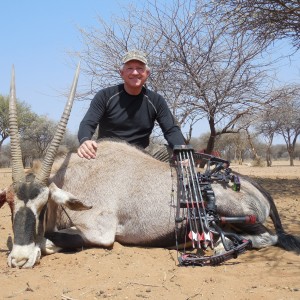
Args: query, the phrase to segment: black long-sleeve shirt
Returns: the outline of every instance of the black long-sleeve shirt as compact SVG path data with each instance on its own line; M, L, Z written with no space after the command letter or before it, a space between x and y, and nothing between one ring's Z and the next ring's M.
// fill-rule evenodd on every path
M181 145L185 144L183 136L179 127L177 126L164 98L160 95L144 87L139 95L131 95L126 92L123 84L109 87L99 91L94 97L86 114L80 124L78 134L78 138L81 145L85 140L90 140L95 131L99 123L99 131L98 138L119 138L128 142L139 146L145 149L149 144L149 139L153 129L156 120L161 128L165 138L172 149L176 145Z

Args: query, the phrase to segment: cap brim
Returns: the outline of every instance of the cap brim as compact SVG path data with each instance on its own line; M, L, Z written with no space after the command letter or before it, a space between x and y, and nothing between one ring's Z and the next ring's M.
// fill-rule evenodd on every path
M123 64L124 64L130 61L134 61L132 60L143 62L141 63L147 64L147 61L142 59L136 58L130 58L125 60L124 59Z

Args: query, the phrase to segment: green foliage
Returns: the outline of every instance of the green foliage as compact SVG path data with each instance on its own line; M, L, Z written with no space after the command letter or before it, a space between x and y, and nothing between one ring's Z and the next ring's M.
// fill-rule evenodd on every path
M0 95L0 148L3 143L9 136L9 97ZM31 109L29 105L23 102L21 102L17 100L18 122L19 129L21 134L26 128L30 126L33 121L37 118L37 115L31 111Z
M26 127L21 135L22 137L22 149L23 155L25 152L31 152L35 151L39 157L42 157L45 153L47 149L53 138L55 131L57 123L51 120L46 116L40 116L33 120L30 126ZM23 149L25 144L27 144L27 148L29 147L28 151L25 149ZM28 144L23 142L29 142Z

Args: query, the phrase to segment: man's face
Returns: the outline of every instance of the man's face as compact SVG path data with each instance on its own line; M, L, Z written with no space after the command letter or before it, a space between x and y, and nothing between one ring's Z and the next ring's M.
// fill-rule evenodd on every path
M123 68L120 72L121 76L123 79L126 87L130 89L141 89L144 84L149 76L150 75L150 71L146 69L146 65L143 63L139 61L135 60L132 60L124 64Z

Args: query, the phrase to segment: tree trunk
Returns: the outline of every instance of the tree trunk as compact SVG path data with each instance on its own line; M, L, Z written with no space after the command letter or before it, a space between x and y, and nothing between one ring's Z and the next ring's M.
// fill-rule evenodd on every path
M294 166L294 154L295 146L296 142L292 143L289 143L287 147L288 155L289 153L290 162L290 166Z
M214 122L214 120L215 119L211 118L209 120L210 129L211 133L209 139L207 143L207 146L205 150L204 148L204 153L209 154L211 154L214 149L216 133ZM204 168L206 161L201 161L200 166L202 168Z
M252 153L255 161L256 159L257 161L261 158L260 157L257 152L257 151L252 141L252 140L251 136L248 130L246 130L248 141L251 148Z
M3 141L0 141L0 161L1 163L2 153L2 147ZM0 166L1 168L1 164Z
M266 153L266 158L267 166L270 167L272 166L271 152L271 148L268 146Z
M271 149L273 141L274 133L270 133L268 136L268 139L266 153L266 158L267 166L270 167L272 166L272 156Z
M290 149L290 151L288 151L290 160L290 166L294 166L294 153L293 149Z
M243 154L241 149L239 152L239 162L238 160L239 165L242 165L243 161Z

